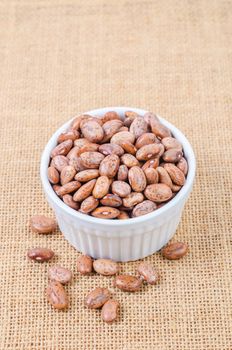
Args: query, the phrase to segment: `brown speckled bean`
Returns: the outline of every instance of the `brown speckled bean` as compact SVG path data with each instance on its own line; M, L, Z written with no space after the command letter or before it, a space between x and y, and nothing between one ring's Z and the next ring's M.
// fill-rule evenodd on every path
M148 168L152 168L156 169L159 165L159 158L157 157L155 157L151 159L147 161L146 161L142 167L143 172L144 171Z
M152 168L148 168L144 170L145 176L146 176L147 184L151 184L158 183L159 177L159 175L156 169Z
M147 186L144 192L145 196L150 200L159 203L164 202L168 200L172 197L172 193L171 188L164 184L152 184Z
M93 267L96 272L102 275L107 276L115 275L119 270L119 265L114 261L110 259L98 259L93 262Z
M184 174L178 167L171 163L166 163L164 166L164 168L168 173L170 177L174 184L181 186L183 186L185 182L185 178Z
M72 148L75 149L74 155L78 155L79 150L90 143L90 141L84 138L79 138L81 139L78 139L74 141L74 146L76 147ZM72 155L71 152L73 150L71 150L67 156L68 158Z
M105 206L118 207L122 205L122 201L121 199L118 195L114 194L111 194L109 193L100 200L102 201L100 201L103 206Z
M165 162L176 163L181 159L183 155L181 150L172 148L173 149L169 149L163 153L162 157Z
M161 251L161 254L166 258L170 260L176 260L181 258L187 254L189 250L188 247L189 246L185 243L179 242L173 242L164 247Z
M100 175L110 177L108 178L113 178L116 174L118 170L120 162L120 161L119 157L115 154L111 154L111 155L106 156L104 160L101 163L99 169Z
M65 204L66 204L70 207L75 210L79 210L79 203L75 202L72 197L72 195L68 194L67 194L62 197L62 198Z
M121 198L125 197L129 195L131 191L131 188L129 184L123 181L114 181L111 186L112 190L113 193L121 197Z
M37 248L33 248L29 250L28 251L27 256L31 259L38 262L43 262L48 261L52 259L54 255L54 253L51 249L38 247Z
M33 232L45 234L53 232L56 229L57 225L55 219L47 217L43 215L34 215L30 220L30 228L31 228Z
M93 269L93 261L91 257L87 255L80 255L77 260L77 271L83 275L86 275L91 273Z
M134 166L138 166L139 164L138 158L137 160L136 157L131 154L127 153L121 156L121 162L129 168L133 167Z
M102 142L106 142L110 140L113 136L114 135L116 134L123 124L124 123L120 120L110 120L103 124L104 136Z
M90 196L88 197L82 201L80 208L80 212L84 213L85 214L89 213L95 209L97 208L95 207L97 207L99 203L98 198L97 200L94 196Z
M135 147L138 149L139 149L144 146L149 144L160 143L160 142L153 133L145 133L141 135L136 141Z
M146 114L145 112L144 119L146 121L149 126L151 126L151 125L152 120L154 124L154 122L159 122L159 118L153 113L151 112L147 112Z
M88 169L86 170L80 171L80 172L76 174L75 179L76 180L82 182L87 182L93 179L96 179L99 175L99 170L97 169Z
M153 285L157 283L159 279L159 273L149 264L145 262L141 262L138 267L137 269L138 273L142 276L147 283Z
M188 172L188 164L185 158L183 156L176 165L184 174L186 176Z
M57 195L60 196L65 196L63 195L71 193L77 190L81 187L81 183L77 181L72 181L62 186L58 189L56 191Z
M60 173L64 167L68 165L69 161L67 157L60 155L58 155L54 157L51 162L51 167L52 167L56 168Z
M164 146L166 150L173 149L173 148L175 149L179 149L180 151L182 150L182 146L180 142L176 139L172 137L166 137L161 140L161 141Z
M62 284L57 281L52 281L54 280L50 281L46 290L47 295L47 299L50 304L56 309L61 310L68 308L69 302L67 294Z
M135 138L135 136L131 133L127 131L120 131L122 132L117 132L119 133L114 134L110 141L112 143L119 144L120 146L121 142L123 142L128 141L132 143L133 144L134 144Z
M64 185L68 183L73 180L74 177L76 173L76 171L74 167L70 165L66 166L62 169L60 176L60 179L61 185Z
M107 176L102 176L98 177L92 192L94 197L98 199L100 199L104 197L108 192L109 190L110 184L109 180Z
M110 324L111 323L115 321L117 319L119 311L119 302L111 299L112 300L109 300L104 304L102 308L101 315L103 321Z
M128 141L124 141L122 142L121 143L121 147L123 148L125 152L130 154L135 155L137 151L136 147L130 142Z
M140 160L146 161L149 160L158 154L159 154L160 150L160 148L159 144L150 144L142 147L137 151L136 156L137 159Z
M104 131L98 121L94 120L87 120L87 121L82 124L84 125L81 125L81 131L85 138L91 142L95 143L99 142L103 139L104 135Z
M103 160L104 159L104 155L102 153L98 152L85 152L80 155L80 158L83 164L86 168L93 169L98 169L100 164Z
M151 120L151 129L154 134L158 137L162 139L166 137L170 137L171 135L171 133L169 129L165 126L159 122L155 121L156 120Z
M117 175L117 179L120 181L126 181L128 177L128 169L126 165L122 164L121 166L120 164Z
M116 287L126 292L134 292L138 291L141 287L143 282L143 280L134 276L128 275L119 275L115 278L114 283L114 287Z
M131 192L133 193L130 193L127 197L123 198L123 203L124 207L128 207L129 208L133 207L139 203L141 203L144 199L144 197L142 193L135 192Z
M114 111L110 111L106 112L102 117L99 118L102 120L103 126L107 121L114 120L121 120L119 115Z
M171 188L172 188L173 184L171 179L167 171L162 167L157 167L157 169L156 169L158 173L159 177L159 182L165 184Z
M144 215L145 215L152 212L156 209L157 209L157 205L153 202L149 200L145 200L135 206L132 212L132 217L138 217Z
M56 156L61 155L66 156L72 147L73 143L73 141L71 140L67 140L63 142L58 145L53 149L51 153L51 157L54 158Z
M136 166L134 166L130 168L128 173L128 177L131 188L136 192L142 192L146 187L147 182L146 181L146 177L143 171L140 167Z
M107 206L103 206L95 209L91 214L93 216L98 218L107 219L113 219L119 216L120 212L118 209L111 207Z
M67 140L71 140L73 141L79 138L80 137L80 133L76 130L71 130L64 133L61 133L58 138L57 141L59 143L61 143Z
M106 156L108 155L115 154L118 156L120 156L124 154L124 151L122 147L116 144L106 143L99 146L99 152Z
M75 167L73 168L77 171L76 172L82 171L87 169L86 168L83 164L80 157L78 156L72 156L70 160L69 161L69 165Z
M54 166L50 166L48 169L48 178L50 182L50 183L54 184L58 184L60 180L59 172L58 171Z
M51 267L50 267L48 271L48 275L50 280L52 280L60 282L62 284L66 284L71 281L72 277L72 273L69 269L56 265Z
M90 143L88 143L81 147L78 151L78 155L79 157L82 153L89 152L97 152L99 148L99 145L98 144L89 142Z
M83 201L84 199L90 196L95 185L96 181L96 179L94 179L89 181L80 187L75 193L73 197L73 200L79 202Z
M88 308L92 309L96 309L101 307L110 299L111 295L110 291L106 288L103 288L97 287L86 296L85 300L85 304Z
M146 133L148 129L148 125L144 118L139 116L133 120L133 121L130 126L130 131L133 135L134 133L135 139L136 139L142 135L142 134Z

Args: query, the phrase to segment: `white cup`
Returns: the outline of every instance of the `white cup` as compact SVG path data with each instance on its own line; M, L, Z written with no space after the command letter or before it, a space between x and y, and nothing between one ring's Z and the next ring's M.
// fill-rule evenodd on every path
M187 160L189 168L187 178L185 184L173 199L159 209L140 217L123 220L111 220L95 218L78 212L68 206L57 196L48 180L47 173L47 169L49 164L51 151L56 145L59 134L66 131L71 123L72 119L59 128L50 139L46 146L42 155L40 171L42 183L47 200L54 211L60 228L65 237L77 250L94 258L108 258L118 261L130 261L140 259L152 254L160 249L171 239L175 232L180 221L182 211L192 189L195 173L196 163L194 153L190 144L184 135L176 127L159 116L161 123L169 128L176 139L179 140L183 147L185 157ZM85 112L94 116L102 116L108 111L115 111L123 118L125 111L131 110L142 116L148 111L140 109L128 107L110 107Z

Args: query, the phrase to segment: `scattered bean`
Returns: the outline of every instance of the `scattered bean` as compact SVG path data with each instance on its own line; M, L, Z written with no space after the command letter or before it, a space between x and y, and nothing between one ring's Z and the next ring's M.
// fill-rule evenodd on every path
M103 305L101 313L102 320L106 322L106 323L110 323L114 322L117 319L119 311L119 302L111 299L112 300L109 300Z
M47 295L48 302L56 309L61 310L68 308L69 302L67 294L62 284L57 281L52 280L49 283L46 291Z
M53 232L56 229L57 225L56 221L52 218L47 217L43 215L34 215L30 220L30 226L33 232L46 234L49 233Z
M48 275L50 279L58 282L62 284L66 284L71 281L72 277L72 273L69 269L59 266L51 266L48 271Z
M175 243L171 243L166 246L161 250L161 254L166 258L170 260L176 260L181 258L187 254L189 249L188 250L188 246L186 243L178 242L173 242Z
M85 304L88 308L93 309L101 308L106 302L110 299L111 295L110 291L106 288L103 288L97 287L86 296L85 300Z
M77 262L77 271L83 275L86 275L91 273L93 269L93 261L91 257L87 255L82 255L78 257Z
M117 263L115 261L108 259L98 259L93 262L93 267L96 272L102 275L107 276L115 275L119 271L119 267Z
M141 262L138 267L137 269L138 273L142 276L147 283L152 285L156 284L159 279L159 275L158 273L152 266L145 262Z
M33 248L29 250L27 254L29 258L38 262L42 262L49 261L54 256L54 252L51 250L47 248L43 248L37 247L39 248Z
M134 276L128 275L117 275L114 281L114 287L116 287L126 292L135 292L139 290L141 288L143 281L141 278L138 278Z

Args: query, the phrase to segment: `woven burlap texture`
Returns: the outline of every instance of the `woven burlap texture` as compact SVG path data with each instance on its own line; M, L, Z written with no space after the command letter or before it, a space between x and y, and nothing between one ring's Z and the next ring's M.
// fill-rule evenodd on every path
M0 74L0 144L0 207L0 276L1 280L0 295L0 349L42 350L143 350L232 350L231 295L231 193L232 189L231 172L232 133L231 97L232 24L231 20L232 2L227 0L165 0L77 0L1 0L0 5ZM115 290L112 286L112 279L95 275L81 278L76 271L76 260L79 255L65 240L58 230L52 235L38 235L30 231L27 224L29 218L35 214L53 215L43 195L39 174L40 155L47 141L58 127L72 116L90 109L114 105L139 107L157 112L182 130L193 145L197 159L197 176L193 192L185 208L181 223L173 240L189 242L190 254L182 260L174 262L164 260L159 253L144 259L157 267L161 274L161 280L158 286L144 286L141 292L130 294ZM74 280L67 288L71 301L69 311L55 312L46 301L44 291L47 284L47 269L56 262L74 271ZM120 320L111 326L101 322L99 311L88 311L83 304L83 297L96 286L108 286L122 306ZM27 248L45 246L53 249L57 256L52 262L41 264L30 262L26 257ZM122 272L134 273L138 262L121 264Z

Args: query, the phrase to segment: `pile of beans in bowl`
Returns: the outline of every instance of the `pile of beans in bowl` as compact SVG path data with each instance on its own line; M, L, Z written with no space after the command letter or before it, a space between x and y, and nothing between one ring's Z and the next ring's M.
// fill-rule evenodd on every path
M188 169L188 165L183 153L182 145L171 133L169 129L163 125L155 114L148 112L143 117L132 111L126 111L123 119L114 111L110 111L100 117L88 115L82 115L74 118L69 129L58 137L56 146L50 154L51 159L48 171L48 178L58 196L62 199L65 204L81 213L103 219L127 219L141 216L156 210L172 199L184 184Z

